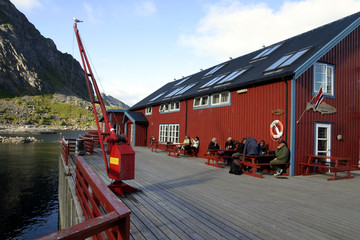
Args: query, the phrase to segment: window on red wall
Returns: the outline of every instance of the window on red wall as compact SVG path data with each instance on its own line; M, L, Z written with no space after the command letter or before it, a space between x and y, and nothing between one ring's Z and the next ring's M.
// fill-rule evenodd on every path
M158 138L160 142L166 142L179 143L179 131L180 125L178 124L160 124L159 127L159 138Z

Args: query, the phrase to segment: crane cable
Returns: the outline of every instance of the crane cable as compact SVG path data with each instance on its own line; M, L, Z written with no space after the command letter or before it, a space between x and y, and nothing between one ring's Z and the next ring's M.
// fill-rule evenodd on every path
M86 43L85 45L84 39L82 39L82 43L87 56L89 56L88 57L91 67L93 70L96 76L97 82L98 83L100 84L100 87L103 93L106 95L105 90L102 85L101 83L101 79L99 77L97 73L96 68L95 68L90 55L88 51L87 52ZM74 53L74 49L75 35L75 31L73 34L73 55ZM116 121L116 122L120 123L119 122L117 118L116 115L113 115ZM121 128L119 128L120 134L122 134L122 132ZM71 113L71 110L70 111Z

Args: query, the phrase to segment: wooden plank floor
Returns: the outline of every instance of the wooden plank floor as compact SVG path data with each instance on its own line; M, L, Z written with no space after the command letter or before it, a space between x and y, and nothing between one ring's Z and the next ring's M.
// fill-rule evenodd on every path
M267 174L261 179L245 175L237 176L228 173L229 166L222 169L204 165L205 159L185 157L175 158L167 156L166 152L155 153L144 147L135 147L136 156L135 167L135 180L125 181L130 185L140 188L142 192L127 194L122 200L132 212L131 217L131 239L310 239L360 239L360 175L358 171L351 173L356 177L351 179L332 181L326 181L331 175L320 175L277 178ZM84 157L106 184L111 183L105 172L105 167L100 153Z

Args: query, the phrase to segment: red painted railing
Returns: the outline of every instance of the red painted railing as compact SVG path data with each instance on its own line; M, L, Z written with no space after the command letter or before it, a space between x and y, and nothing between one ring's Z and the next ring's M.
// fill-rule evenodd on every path
M108 187L99 177L85 161L81 156L76 156L76 193L86 221L82 223L73 226L45 236L39 239L84 239L89 237L93 237L93 239L129 239L130 231L130 214L131 212L124 204Z
M69 154L73 154L75 153L76 139L64 139L63 137L62 142L62 153L61 153L64 160L66 164L67 167L68 165Z

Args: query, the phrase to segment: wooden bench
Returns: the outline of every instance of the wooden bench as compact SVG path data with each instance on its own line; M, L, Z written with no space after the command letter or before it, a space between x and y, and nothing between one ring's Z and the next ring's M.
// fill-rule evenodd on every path
M242 159L241 163L244 168L247 167L251 167L250 172L244 170L243 173L247 175L251 175L252 176L261 178L264 177L256 172L262 171L265 172L274 173L274 171L270 169L265 168L263 167L276 166L280 166L286 169L282 174L283 175L289 175L289 169L288 169L290 164L289 162L283 163L270 163L270 161L274 159L277 156L273 155L246 155L246 157Z
M169 142L167 150L168 152L168 156L174 157L178 158L178 157L180 153L180 149L179 145L170 143Z
M333 177L327 179L328 181L332 180L347 179L353 178L350 172L351 171L357 170L357 166L350 166L350 158L336 157L329 156L311 155L306 155L306 162L299 163L302 168L302 175L308 175L328 172L333 173ZM348 174L344 177L337 177L337 172L345 172Z
M235 156L219 155L219 153L226 151L237 152L237 150L222 150L208 149L207 152L206 157L207 155L207 162L205 162L206 165L215 166L213 167L223 168L223 166L218 163L222 162L220 163L226 163L226 160L228 160L228 163L232 164L230 163L234 160L232 159L239 159L239 156Z
M219 162L223 162L218 154L218 151L220 150L214 149L208 149L206 156L207 156L207 162L204 163L207 165L212 166L220 168L223 168L223 166L219 164Z
M160 149L158 150L168 151L169 146L170 142L158 142L157 140L153 140L151 144L150 145L151 151L154 152L159 152L156 150Z

